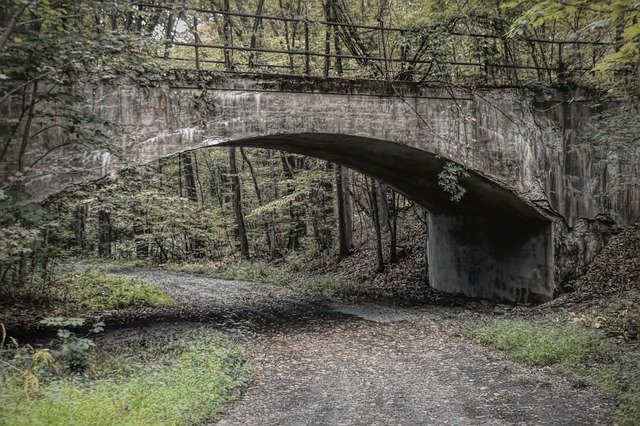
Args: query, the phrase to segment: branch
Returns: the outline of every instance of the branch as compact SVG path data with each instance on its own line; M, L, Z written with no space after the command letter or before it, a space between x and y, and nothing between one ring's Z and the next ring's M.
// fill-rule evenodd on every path
M6 43L10 35L14 30L20 18L28 6L28 3L22 3L17 11L12 17L0 40L0 53L4 48Z

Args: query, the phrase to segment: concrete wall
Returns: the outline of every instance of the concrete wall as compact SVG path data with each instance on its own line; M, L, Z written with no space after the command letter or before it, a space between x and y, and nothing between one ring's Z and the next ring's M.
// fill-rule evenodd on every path
M590 118L590 103L563 103L563 95L556 92L535 95L510 89L477 90L473 91L420 87L409 84L362 81L322 80L213 74L200 77L197 84L188 76L171 79L173 87L142 87L124 83L118 86L99 84L77 86L88 102L82 107L118 125L111 132L113 151L57 148L28 173L23 185L38 199L123 168L193 149L230 144L284 149L339 162L381 178L437 214L460 216L449 220L432 218L434 228L447 229L439 241L450 248L456 240L451 232L462 223L476 223L458 217L514 217L520 227L542 227L536 242L501 242L510 247L534 248L533 263L522 263L537 270L547 295L553 290L553 277L548 277L549 265L555 267L555 278L563 279L570 271L564 267L566 255L581 247L579 267L590 259L606 240L597 234L603 226L592 226L594 220L607 226L628 223L640 217L640 187L617 192L614 187L619 170L614 165L599 164L589 151L572 151ZM460 182L469 190L461 203L453 205L437 183L437 175L449 159L467 166L472 175ZM53 130L40 134L38 143L29 146L27 157L36 158L61 143L62 134ZM15 151L0 166L0 180L4 182L16 171ZM478 259L484 266L478 282L489 280L493 263ZM20 109L12 105L0 105L2 113L14 117ZM522 274L507 269L500 275L516 282ZM555 246L555 262L543 264ZM471 271L465 271L457 281L470 280ZM548 244L552 223L555 230L553 242ZM456 255L442 265L442 270L449 268ZM597 231L574 234L575 228ZM532 294L543 290L529 286Z
M427 254L429 261L429 281L432 287L448 292L461 293L475 297L531 303L546 302L553 294L553 239L551 226L530 226L517 221L496 221L491 218L479 217L430 214L428 224L429 235L427 246Z

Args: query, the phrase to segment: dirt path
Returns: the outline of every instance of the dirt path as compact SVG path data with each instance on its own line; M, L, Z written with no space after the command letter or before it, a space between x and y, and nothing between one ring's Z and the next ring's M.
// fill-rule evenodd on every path
M474 315L463 309L438 307L396 308L367 304L352 306L335 303L322 303L297 295L286 289L266 285L227 281L150 269L117 270L117 272L156 282L177 299L190 320L197 318L209 324L212 318L229 326L230 337L246 348L254 379L243 396L224 415L219 423L223 425L270 424L565 424L609 424L611 408L606 401L587 389L577 389L545 369L535 369L505 360L500 354L469 342L458 335L460 318Z

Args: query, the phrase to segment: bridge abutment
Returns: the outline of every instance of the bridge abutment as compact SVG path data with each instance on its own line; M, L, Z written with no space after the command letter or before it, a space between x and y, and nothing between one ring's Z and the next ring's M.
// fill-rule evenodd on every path
M496 220L484 217L460 216L441 214L430 214L428 222L429 230L427 245L430 286L449 293L460 293L472 297L495 299L523 303L539 303L552 299L554 289L553 280L554 261L552 228L551 224L539 224L519 223L507 220Z

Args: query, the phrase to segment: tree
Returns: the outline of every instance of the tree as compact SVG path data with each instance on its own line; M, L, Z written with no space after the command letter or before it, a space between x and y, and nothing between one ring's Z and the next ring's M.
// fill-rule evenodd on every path
M336 165L336 191L338 222L338 260L345 258L353 250L353 228L352 207L349 192L349 184L347 171L342 165Z
M244 216L242 206L241 189L236 162L236 147L229 147L229 175L231 183L233 195L233 203L236 222L236 235L239 242L240 253L243 258L248 259L250 255Z

